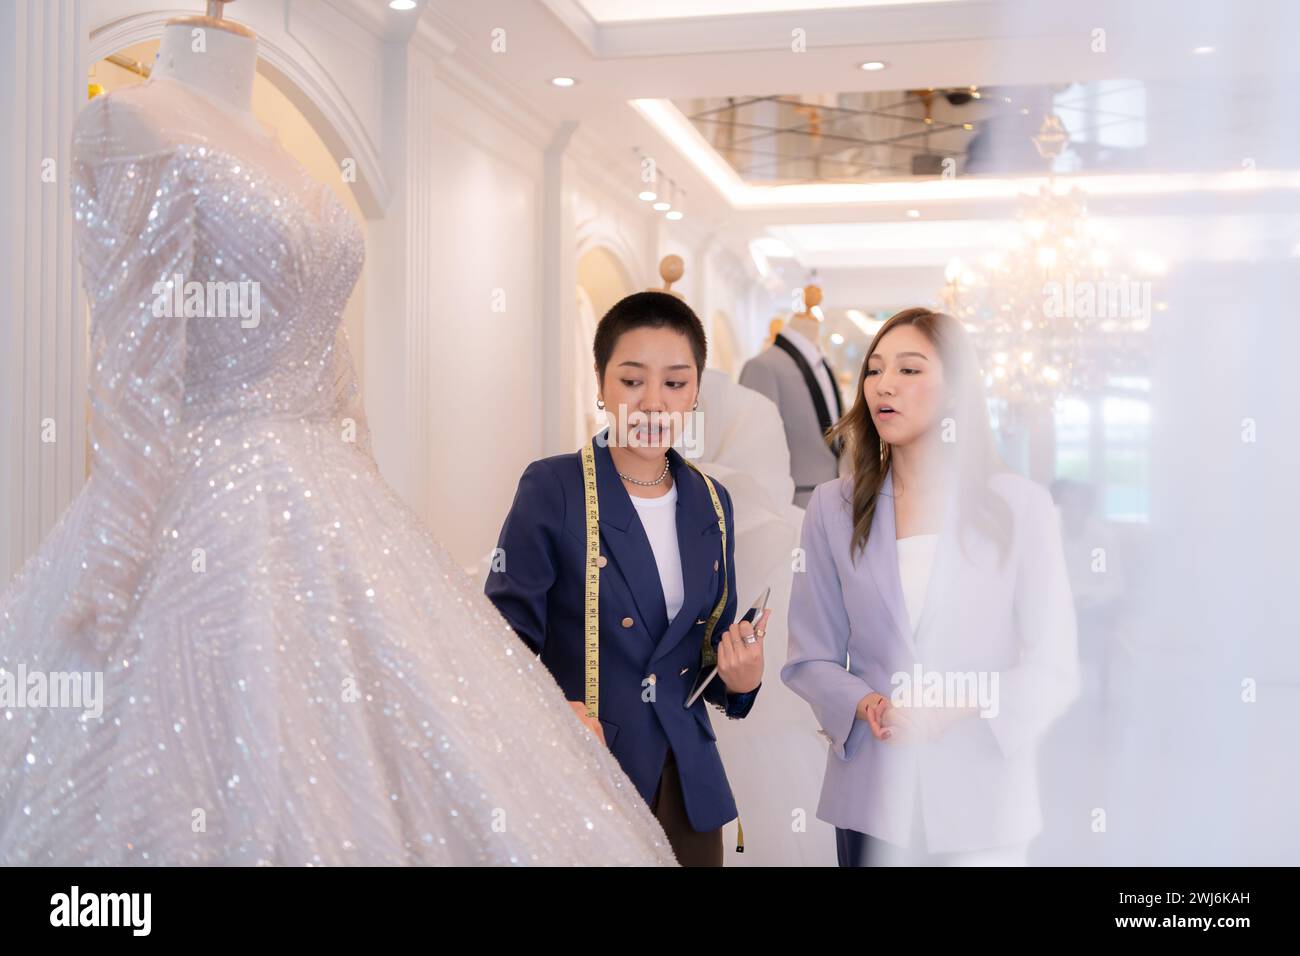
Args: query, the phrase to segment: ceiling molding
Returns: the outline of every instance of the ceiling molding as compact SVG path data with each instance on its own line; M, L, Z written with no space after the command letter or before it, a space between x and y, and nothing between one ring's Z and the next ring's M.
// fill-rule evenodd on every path
M506 93L508 85L481 75L471 62L467 63L462 57L454 55L433 61L438 79L539 150L545 150L550 144L555 128L554 124L530 109L526 103Z
M599 55L600 39L600 27L591 17L577 0L543 0L543 3L550 11L570 32L574 34L587 50L594 55Z
M461 44L448 29L450 25L445 20L426 14L420 18L411 39L411 45L427 55L436 62L457 52Z
M542 0L545 5L595 57L608 58L789 50L794 30L803 30L808 50L848 46L878 47L896 44L996 38L1029 34L1037 28L1024 24L1024 18L1013 16L1015 5L1004 0L959 0L955 2L884 6L854 9L831 9L740 14L598 23L577 0ZM1053 17L1064 26L1079 18L1066 11ZM1084 19L1095 23L1095 12Z

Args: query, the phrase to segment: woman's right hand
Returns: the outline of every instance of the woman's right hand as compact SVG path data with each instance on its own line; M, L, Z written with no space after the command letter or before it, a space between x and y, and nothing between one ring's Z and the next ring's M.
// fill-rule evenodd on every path
M597 718L588 717L585 702L572 701L568 701L569 706L571 707L585 726L595 734L602 744L607 746L604 735L602 726Z
M893 735L893 729L883 725L884 713L893 706L889 699L878 693L872 692L861 699L858 704L856 718L867 721L874 737L879 740L889 740Z

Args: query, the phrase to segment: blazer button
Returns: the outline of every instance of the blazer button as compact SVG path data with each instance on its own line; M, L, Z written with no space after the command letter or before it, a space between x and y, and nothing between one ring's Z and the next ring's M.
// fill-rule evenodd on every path
M715 560L713 565L713 569L716 573L719 569L719 564L718 560Z
M599 568L603 568L607 566L608 560L605 555L599 555L598 557L597 564Z
M625 628L631 628L634 624L634 620L630 617L624 617L621 622L622 626Z

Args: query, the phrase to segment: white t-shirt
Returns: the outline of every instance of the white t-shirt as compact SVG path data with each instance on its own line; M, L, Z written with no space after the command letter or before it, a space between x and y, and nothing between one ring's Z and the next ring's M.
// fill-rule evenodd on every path
M897 540L898 565L903 594L912 632L915 636L921 618L939 536L937 533L908 536Z
M684 581L677 535L676 518L677 488L675 483L668 493L657 498L642 498L634 495L630 496L650 542L660 577L669 623L673 620L684 604Z

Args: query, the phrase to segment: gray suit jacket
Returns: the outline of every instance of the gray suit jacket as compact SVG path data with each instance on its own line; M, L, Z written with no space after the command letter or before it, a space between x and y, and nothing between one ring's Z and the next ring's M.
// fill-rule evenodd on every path
M823 438L811 392L794 359L779 348L771 345L743 366L739 383L762 394L776 404L783 420L790 456L791 474L795 484L794 504L805 508L815 486L838 476L838 460ZM830 407L829 412L832 424L838 419L839 409Z

